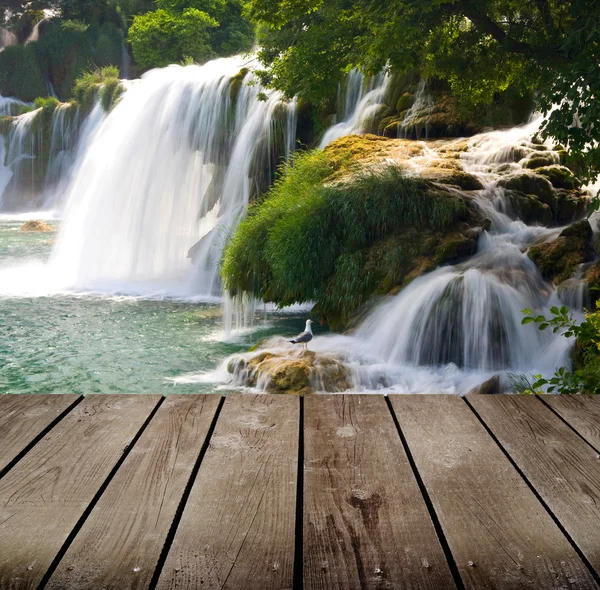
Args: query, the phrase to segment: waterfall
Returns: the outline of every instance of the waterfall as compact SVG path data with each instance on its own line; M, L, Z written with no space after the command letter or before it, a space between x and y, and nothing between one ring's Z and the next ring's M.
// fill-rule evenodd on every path
M427 84L425 80L421 80L418 84L414 103L408 110L398 128L398 136L408 140L414 136L419 139L428 137L429 130L427 123L430 117L434 103L427 90ZM424 127L418 124L425 117L426 122Z
M15 34L3 27L0 27L0 51L1 51L8 46L17 44L17 38Z
M13 116L8 132L0 136L0 211L20 212L37 210L60 209L65 188L79 152L86 144L88 137L104 115L101 109L94 109L84 120L81 116L79 109L67 103L58 105L49 118L40 108L17 116L19 110L30 105L14 99L0 98L0 111Z
M258 100L262 91L251 71L241 80L238 72L248 64L240 57L215 60L202 66L174 66L149 72L140 80L129 83L125 95L100 125L78 165L68 190L64 222L49 264L65 284L75 288L207 297L220 295L218 264L225 241L243 215L250 200L269 185L280 157L286 157L293 146L295 131L295 102L285 102L279 93L271 92L265 95L266 100Z
M360 134L365 133L372 118L381 106L386 94L392 77L382 72L375 77L367 79L357 70L353 70L348 77L345 95L344 106L342 112L343 120L329 128L325 133L319 147L323 148L333 141L341 137L352 134Z

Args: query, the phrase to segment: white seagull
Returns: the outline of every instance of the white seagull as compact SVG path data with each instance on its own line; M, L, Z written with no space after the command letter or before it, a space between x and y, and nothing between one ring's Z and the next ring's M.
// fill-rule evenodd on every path
M306 322L305 330L293 339L288 341L293 344L301 343L304 349L308 351L308 343L312 340L313 336L312 327L311 329L312 320L308 319Z

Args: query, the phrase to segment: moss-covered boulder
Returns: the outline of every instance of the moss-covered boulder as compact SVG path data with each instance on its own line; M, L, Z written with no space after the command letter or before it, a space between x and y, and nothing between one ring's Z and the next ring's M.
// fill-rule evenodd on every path
M261 343L258 349L248 353L234 356L228 361L227 368L235 385L257 388L269 393L309 394L316 391L337 392L348 390L351 386L351 378L343 360L332 355L293 348L281 338L274 338Z
M553 154L554 153L548 152L544 153L534 152L528 159L523 162L523 167L529 169L536 169L544 167L548 167L558 163L560 159Z
M535 195L541 202L551 206L554 204L554 191L552 185L548 179L531 173L517 173L498 180L498 186L508 190L513 190L523 194Z
M524 214L523 219L535 221L538 214L540 223L550 224L543 207L534 203L532 197L550 208L552 215L552 224L557 225L563 225L574 222L584 216L590 198L584 191L577 189L555 188L548 177L556 172L554 170L548 174L548 169L543 169L547 174L541 174L530 172L520 172L508 175L498 181L498 186L505 189L509 202L515 206L516 212L520 211ZM553 177L557 183L557 176ZM567 178L566 174L563 178Z
M582 264L589 262L595 257L591 242L592 236L591 226L586 219L567 227L556 239L531 247L528 253L529 258L535 263L543 277L557 284L571 278Z
M513 190L506 190L504 193L510 208L509 212L513 217L517 217L529 225L548 225L552 222L553 216L552 210L548 204L544 203L535 195L525 194L519 191Z
M572 190L581 187L581 182L573 173L569 168L559 165L543 166L535 170L536 174L543 176L548 179L555 188Z

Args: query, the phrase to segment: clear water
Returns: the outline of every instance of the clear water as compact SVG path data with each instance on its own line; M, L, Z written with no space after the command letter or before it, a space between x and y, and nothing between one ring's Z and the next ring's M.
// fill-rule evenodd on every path
M36 297L0 295L0 393L209 393L217 390L217 385L209 383L173 383L172 379L191 373L210 371L226 356L246 349L258 340L274 333L296 335L304 325L305 314L273 314L257 319L257 327L232 341L223 341L223 323L221 306L215 303L197 303L164 299L148 299L120 296L63 293ZM19 232L23 220L0 220L0 291L7 291L4 281L9 280L7 269L21 268L23 272L30 272L33 282L39 265L48 259L55 234Z

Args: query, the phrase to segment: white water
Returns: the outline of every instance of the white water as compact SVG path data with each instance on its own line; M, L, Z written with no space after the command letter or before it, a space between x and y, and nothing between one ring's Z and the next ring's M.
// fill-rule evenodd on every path
M365 133L373 117L382 104L391 80L391 76L382 73L373 78L367 79L357 70L353 70L349 75L342 114L343 120L329 128L325 133L318 147L323 148L333 141L341 137L352 134L360 134Z
M262 175L275 165L271 154L288 155L295 132L295 104L282 102L280 95L272 92L264 103L256 99L260 89L249 73L233 104L230 97L231 78L247 63L240 57L216 60L203 66L171 67L152 71L133 83L97 131L81 161L69 190L64 223L49 265L65 284L75 289L183 296L219 296L218 266L221 250L228 236L245 212L249 200L259 189Z

